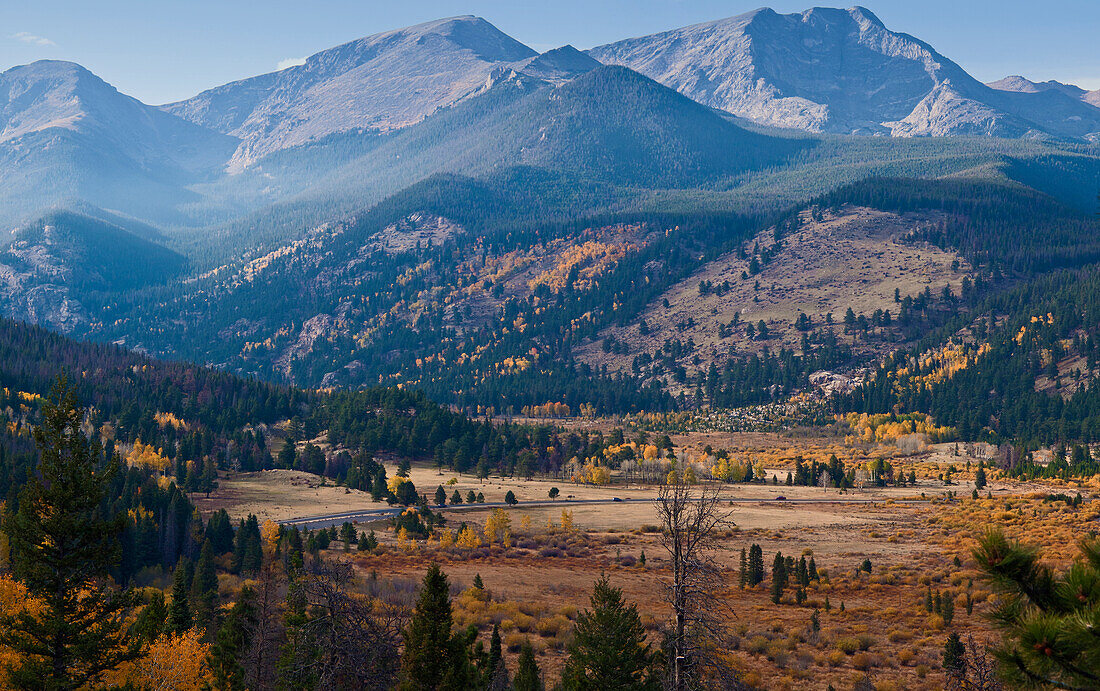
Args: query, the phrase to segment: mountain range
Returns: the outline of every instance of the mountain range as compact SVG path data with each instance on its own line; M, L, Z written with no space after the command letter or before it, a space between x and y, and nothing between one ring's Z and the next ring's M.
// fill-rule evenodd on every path
M785 351L819 367L860 366L944 323L959 304L932 300L927 290L961 291L965 281L1019 281L1095 261L1095 197L1100 185L1100 109L1096 93L1058 82L1033 82L1018 76L984 85L923 41L888 29L868 10L857 7L779 14L770 9L583 50L568 45L539 54L478 17L453 17L371 36L314 54L299 65L217 87L176 103L153 107L125 95L78 65L47 60L0 73L0 224L9 229L0 245L0 313L73 334L309 386L395 384L420 387L450 403L540 405L556 399L618 411L693 395L694 371ZM851 306L870 315L896 310L907 293L922 307L904 323L858 339L831 318ZM721 399L726 403L763 400L797 385L790 372Z
M364 151L455 106L518 82L557 89L603 63L625 66L700 103L757 124L819 133L912 136L974 135L1088 141L1100 132L1099 96L1073 87L1013 78L986 86L922 41L888 29L870 11L857 7L846 10L817 8L788 16L766 10L601 46L584 53L568 46L541 55L476 16L453 17L363 38L313 55L300 65L213 88L184 101L153 108L124 95L76 64L48 61L13 68L0 75L0 159L3 163L0 222L10 226L48 207L80 201L165 226L199 228L224 223L272 204L303 201L320 165L334 170L333 152ZM399 165L394 178L409 182L446 168ZM396 190L377 183L361 201L368 203ZM546 133L521 133L545 139Z

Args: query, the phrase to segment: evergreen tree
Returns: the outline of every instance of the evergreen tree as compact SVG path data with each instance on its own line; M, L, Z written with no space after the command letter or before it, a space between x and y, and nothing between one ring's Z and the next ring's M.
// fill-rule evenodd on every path
M574 640L570 647L562 681L563 688L571 690L606 688L611 689L661 689L661 677L656 655L646 642L646 633L634 604L626 605L620 589L612 587L605 576L596 582L590 601L590 608L578 615L574 629Z
M209 656L209 664L215 679L215 688L225 691L237 691L245 689L245 672L242 662L251 642L251 632L256 624L256 593L250 585L244 585L236 600L219 629Z
M743 589L748 583L749 578L747 556L746 550L742 548L740 553L739 574L739 587Z
M147 643L153 642L161 633L164 628L168 613L163 591L157 589L152 592L146 605L142 609L130 631L131 635Z
M212 632L218 605L218 583L212 548L209 542L205 542L195 565L194 574L190 588L190 601L192 605L194 622L198 625Z
M234 533L230 519L226 511L223 508L209 518L206 529L206 539L210 543L215 555L221 555L233 550Z
M529 640L525 640L521 648L513 684L515 691L543 691L544 687L541 679L540 670L535 659L534 652Z
M777 551L772 568L771 599L774 604L779 604L788 581L786 562L781 553Z
M491 636L488 661L490 670L495 670L497 665L501 663L503 659L502 650L502 640L500 634L499 625L494 624Z
M1096 634L1097 604L1096 585L1100 580L1100 539L1088 536L1078 544L1083 556L1060 575L1043 563L1038 549L1007 540L999 530L992 530L981 538L973 554L980 568L999 594L999 601L993 619L1002 631L1002 642L994 651L1010 681L1029 686L1065 688L1100 688L1100 639Z
M190 588L187 564L182 556L175 569L173 581L172 600L168 609L168 615L165 625L165 633L182 633L192 628L193 620L189 600L189 592Z
M765 572L762 549L758 544L751 544L749 554L749 585L754 586L762 582L765 577Z
M30 595L42 603L42 611L36 614L23 613L14 617L0 612L0 644L10 647L19 657L10 671L10 680L15 688L73 689L96 685L103 675L140 652L124 627L126 612L134 602L133 593L113 590L108 583L108 571L119 559L120 520L105 520L99 509L107 487L117 469L115 462L97 469L98 447L86 439L80 427L84 417L73 388L60 379L41 409L42 421L33 432L40 457L37 470L19 495L17 512L5 516L4 525L16 577L24 584Z
M451 632L453 622L448 579L437 564L433 563L426 573L412 618L405 632L405 650L401 660L400 689L412 691L426 691L430 689L465 689L472 680L471 672L464 637Z
M280 468L288 469L292 469L296 466L297 454L294 439L287 438L278 455L278 463Z
M958 632L953 632L949 636L945 643L943 655L943 667L949 678L957 678L965 674L966 669L965 652L965 646L961 641Z
M438 485L435 494L435 501L436 505L442 506L446 504L446 493L442 485Z

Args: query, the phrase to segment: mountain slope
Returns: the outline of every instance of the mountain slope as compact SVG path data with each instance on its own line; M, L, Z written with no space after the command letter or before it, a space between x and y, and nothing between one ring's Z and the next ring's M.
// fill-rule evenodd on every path
M424 121L380 139L352 133L310 146L279 153L242 175L252 178L262 176L266 185L282 185L282 174L301 190L297 200L344 197L360 201L396 190L441 171L479 176L520 164L574 173L611 184L686 187L779 162L813 142L789 140L748 132L721 115L630 70L615 66L602 66L556 86L524 75L512 75L475 97L441 111ZM316 160L324 148L332 151L334 159L366 139L362 150L317 174L298 180L299 159Z
M10 69L0 75L0 222L7 225L55 204L83 200L95 205L168 221L164 208L194 196L183 188L218 167L236 145L229 137L201 128L122 94L77 64L55 61L43 61Z
M908 35L889 31L875 15L861 7L844 10L817 7L799 14L781 15L769 9L594 48L589 53L602 62L626 65L705 104L764 124L821 132L915 136L973 135L1016 137L1039 131L1062 136L1082 137L1100 131L1100 111L1085 104L1060 104L1059 112L1045 113L1034 98L1011 98L978 82L927 44Z
M240 170L263 155L336 133L359 129L386 131L408 126L438 110L482 91L503 66L534 58L538 53L504 34L483 19L467 16L440 20L371 36L315 54L302 65L221 86L181 102L165 105L164 109L190 121L240 138L243 142L231 160L230 170Z
M15 232L13 242L0 255L0 308L4 315L66 331L70 331L89 320L88 294L93 292L129 290L154 283L163 282L180 274L186 266L186 259L177 253L133 234L112 223L85 215L62 211L49 214Z

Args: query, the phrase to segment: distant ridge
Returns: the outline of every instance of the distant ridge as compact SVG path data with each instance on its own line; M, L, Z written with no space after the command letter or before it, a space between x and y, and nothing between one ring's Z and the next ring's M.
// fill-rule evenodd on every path
M213 88L187 100L163 106L164 110L200 125L240 138L242 142L229 163L230 170L239 170L266 154L340 132L358 129L388 131L414 124L435 111L483 91L496 68L535 58L538 54L479 17L463 16L443 19L362 38L310 56L304 64Z
M766 9L644 37L629 39L594 48L589 54L604 63L626 65L701 102L760 123L815 132L903 136L973 135L1007 137L1045 135L1082 138L1100 134L1100 109L1070 98L1055 101L1035 94L1007 94L982 84L925 43L909 35L890 31L872 12L859 6L847 10L820 8L785 15Z

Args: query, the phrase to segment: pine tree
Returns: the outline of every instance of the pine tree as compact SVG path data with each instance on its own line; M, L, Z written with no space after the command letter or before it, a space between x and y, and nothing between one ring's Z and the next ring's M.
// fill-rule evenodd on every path
M655 654L646 642L646 633L634 604L626 605L620 589L613 588L605 576L596 582L590 601L590 609L578 615L574 630L574 640L571 645L562 680L563 688L571 690L604 688L611 689L661 689L661 677Z
M447 500L446 493L442 485L438 485L434 496L436 505L441 506L445 505Z
M765 573L762 549L758 544L751 544L749 554L749 572L750 574L749 585L754 586L764 581Z
M194 621L199 626L209 629L215 624L218 602L218 583L212 549L210 542L205 542L195 565L195 570L190 589L190 600L192 604Z
M515 691L543 691L544 689L539 668L535 659L534 652L529 640L525 640L521 648L517 665L517 669L513 683Z
M786 562L781 553L777 551L772 568L771 599L774 604L778 604L781 601L783 592L788 580Z
M981 538L973 554L985 577L999 594L997 607L991 615L1002 632L1002 642L993 652L1005 663L1002 667L1011 681L1023 686L1070 688L1097 688L1100 684L1097 662L1100 658L1100 641L1096 634L1096 583L1100 581L1100 539L1088 536L1078 544L1082 555L1065 572L1058 573L1042 562L1040 552L1035 548L1009 541L999 530L992 530Z
M808 565L808 574L810 579L816 582L820 580L816 564L813 556L811 556Z
M489 652L489 668L495 670L497 665L503 660L502 652L502 642L500 634L499 625L494 624L491 637Z
M151 643L161 634L167 619L167 606L165 602L163 591L154 590L150 596L147 604L143 607L130 631L131 635L140 639L146 643Z
M73 389L61 378L42 407L42 420L33 433L40 456L37 470L20 493L17 512L5 516L3 531L7 534L15 575L43 607L35 616L26 612L14 617L0 612L0 644L11 648L19 660L10 670L10 681L15 688L73 689L96 685L103 675L123 662L136 657L140 651L124 628L126 613L135 601L132 592L117 592L107 584L110 567L118 562L121 520L105 520L99 508L117 466L114 462L97 469L99 450L81 431L83 416Z
M251 586L244 584L236 600L218 631L215 641L210 651L209 664L215 679L215 688L227 691L237 691L245 689L245 672L242 662L251 642L251 633L256 623L257 614L255 602L256 594Z
M975 474L974 486L976 490L980 490L986 487L987 483L987 478L984 461L980 461L979 466Z
M957 677L964 674L966 669L965 654L965 646L961 641L958 633L954 632L949 635L945 643L943 655L943 668L949 677Z
M165 633L179 634L191 629L193 621L189 600L189 593L190 587L188 575L188 564L182 556L176 567L173 580L172 599L168 609L168 617L165 624Z
M453 622L448 580L438 565L433 563L427 571L410 624L405 632L405 650L401 662L401 681L398 688L405 690L452 689L465 689L472 678L464 637L451 632Z

